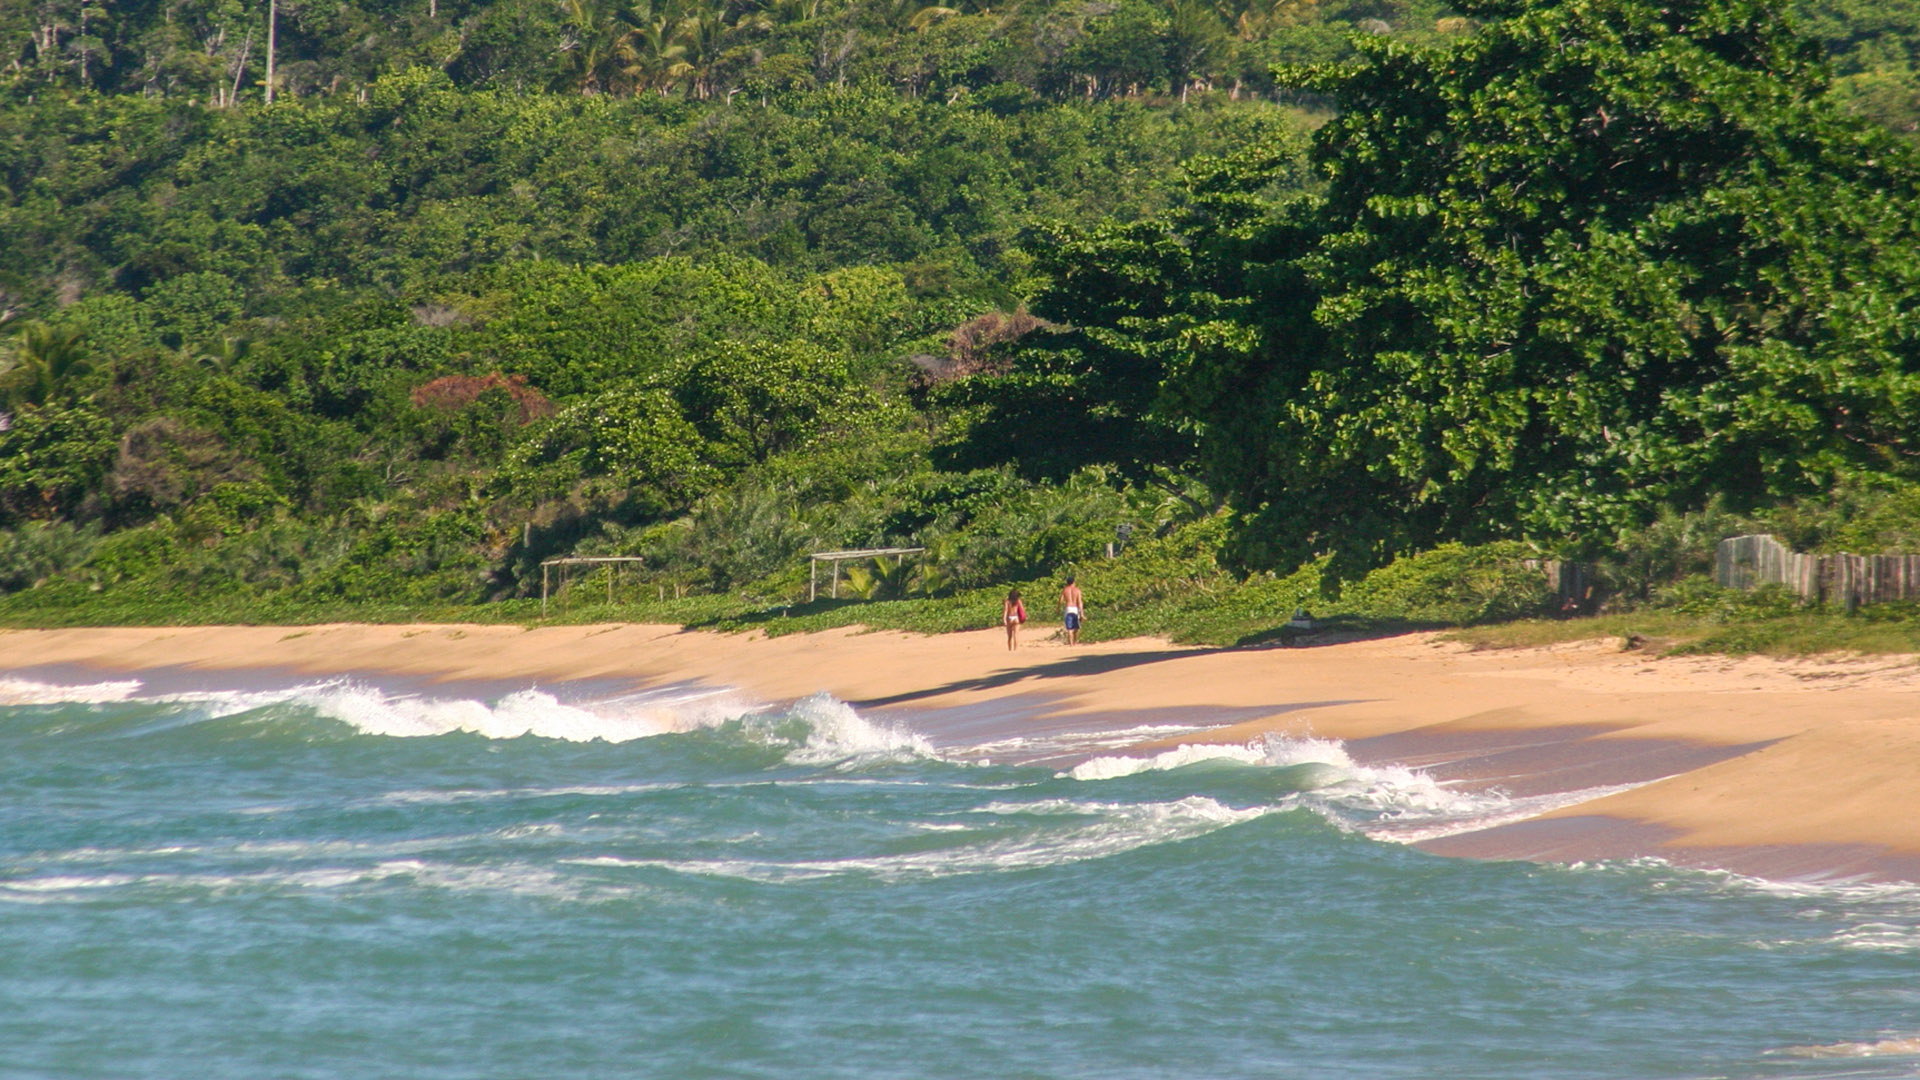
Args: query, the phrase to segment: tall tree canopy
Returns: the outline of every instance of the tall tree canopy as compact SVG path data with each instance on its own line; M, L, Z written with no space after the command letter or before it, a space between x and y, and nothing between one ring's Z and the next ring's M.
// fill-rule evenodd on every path
M1253 239L1215 225L1189 232L1189 242L1240 251L1239 274L1222 274L1153 332L1177 339L1159 411L1199 421L1205 471L1241 510L1243 552L1252 563L1285 564L1322 550L1350 569L1441 540L1520 535L1603 538L1664 502L1695 503L1716 492L1751 501L1812 489L1843 471L1911 473L1920 452L1920 240L1914 155L1884 132L1847 117L1828 101L1821 52L1763 0L1576 0L1509 4L1481 0L1465 6L1489 23L1479 35L1447 46L1413 47L1381 37L1360 42L1358 63L1295 69L1282 77L1339 99L1343 112L1314 136L1325 193L1281 208Z
M1305 178L1305 139L1294 131L1266 134L1225 159L1199 159L1189 167L1181 205L1164 215L1133 222L1107 222L1087 229L1056 221L1036 228L1026 239L1043 283L1033 300L1034 311L1054 325L1027 337L980 373L943 391L942 401L971 410L952 445L940 448L943 461L970 467L1007 461L1026 476L1060 479L1089 464L1107 465L1134 481L1171 482L1197 464L1194 417L1164 402L1161 390L1169 365L1190 352L1197 340L1189 333L1198 319L1242 318L1251 297L1264 283L1257 265L1271 258L1275 198L1282 192L1297 193Z

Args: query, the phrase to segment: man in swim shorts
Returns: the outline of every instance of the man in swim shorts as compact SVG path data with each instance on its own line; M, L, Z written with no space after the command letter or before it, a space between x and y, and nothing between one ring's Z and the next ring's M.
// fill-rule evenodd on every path
M1077 585L1075 576L1070 574L1066 579L1061 596L1068 645L1077 644L1078 634L1082 623L1083 601L1081 590Z

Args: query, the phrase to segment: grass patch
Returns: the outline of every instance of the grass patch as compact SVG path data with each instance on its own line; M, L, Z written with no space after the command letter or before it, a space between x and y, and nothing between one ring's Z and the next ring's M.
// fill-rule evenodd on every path
M1782 614L1731 619L1652 609L1569 620L1530 619L1454 630L1446 637L1482 648L1526 648L1600 639L1618 642L1622 648L1641 648L1658 655L1734 655L1806 656L1827 653L1892 654L1920 652L1920 616L1866 608L1854 615L1807 608Z
M1744 593L1722 590L1696 575L1664 588L1636 610L1575 619L1534 618L1553 606L1542 577L1518 566L1526 552L1516 545L1448 546L1397 562L1345 587L1337 599L1323 597L1318 563L1287 574L1238 578L1217 566L1206 534L1200 528L1138 544L1119 560L1099 560L1076 569L1089 606L1081 639L1094 642L1150 635L1192 645L1317 644L1431 629L1449 630L1451 638L1480 648L1524 648L1600 638L1657 655L1869 653L1920 653L1920 604L1887 604L1847 613L1805 607L1777 588ZM542 604L527 598L484 603L324 601L296 598L291 591L249 595L131 583L101 588L65 579L0 596L0 627L245 625L298 627L324 623L473 623L530 627L648 622L723 632L802 633L849 627L936 634L998 627L1006 586L969 589L938 596L885 599L804 599L804 579L772 579L740 591L674 596L645 581L616 586L611 603L597 584ZM1032 619L1026 634L1042 637L1060 634L1059 578L1018 581ZM1304 633L1286 625L1298 610L1311 609L1318 629Z

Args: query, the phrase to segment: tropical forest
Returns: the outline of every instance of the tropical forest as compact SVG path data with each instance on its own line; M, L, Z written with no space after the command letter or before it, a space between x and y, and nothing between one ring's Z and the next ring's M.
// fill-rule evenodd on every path
M1920 0L949 0L91 0L15 0L0 6L0 624L26 626L364 621L645 621L773 633L844 625L944 631L994 626L1009 587L1049 618L1066 574L1086 590L1089 639L1149 634L1218 646L1438 626L1496 644L1583 634L1717 652L1920 649L1920 601L1830 605L1775 587L1732 589L1711 573L1720 540L1762 532L1801 552L1920 554ZM1572 594L1542 568L1573 565L1584 585ZM814 554L895 551L826 565Z

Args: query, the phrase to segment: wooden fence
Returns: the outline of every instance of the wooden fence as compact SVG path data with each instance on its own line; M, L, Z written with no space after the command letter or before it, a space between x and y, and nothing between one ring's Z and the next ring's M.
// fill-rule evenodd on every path
M1556 597L1556 610L1562 615L1585 614L1591 609L1594 599L1592 568L1589 564L1551 559L1526 559L1521 561L1522 567L1543 573Z
M1749 589L1764 583L1780 583L1811 603L1839 603L1850 610L1861 605L1920 598L1920 555L1816 555L1793 552L1772 535L1754 534L1725 539L1717 546L1714 581L1722 587Z

